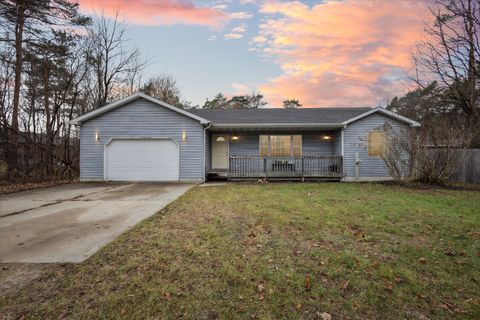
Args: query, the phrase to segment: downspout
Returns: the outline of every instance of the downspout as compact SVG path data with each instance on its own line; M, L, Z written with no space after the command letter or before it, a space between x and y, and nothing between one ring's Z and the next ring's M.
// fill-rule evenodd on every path
M359 154L357 151L355 154L355 179L358 180L359 180L360 166L359 168L361 160L359 158Z
M206 130L208 130L211 126L211 124L210 121L206 127L204 127L203 134L203 176L202 181L205 182L206 180L206 160L205 162L206 154Z
M341 146L342 164L342 173L344 179L346 174L345 171L345 164L344 147L344 130L347 126L348 125L344 125L344 126L341 130Z

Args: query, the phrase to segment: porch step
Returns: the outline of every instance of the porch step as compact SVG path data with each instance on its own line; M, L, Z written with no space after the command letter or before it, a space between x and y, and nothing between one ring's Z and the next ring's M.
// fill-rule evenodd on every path
M224 181L228 179L228 172L226 171L211 171L207 172L207 180L210 181Z

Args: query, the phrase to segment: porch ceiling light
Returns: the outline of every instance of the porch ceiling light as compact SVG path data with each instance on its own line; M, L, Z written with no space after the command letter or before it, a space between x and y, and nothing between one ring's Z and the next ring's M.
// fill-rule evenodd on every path
M232 140L237 140L240 138L238 136L234 135L232 138Z
M323 138L323 140L327 140L325 141L331 140L331 136L327 135L324 135Z

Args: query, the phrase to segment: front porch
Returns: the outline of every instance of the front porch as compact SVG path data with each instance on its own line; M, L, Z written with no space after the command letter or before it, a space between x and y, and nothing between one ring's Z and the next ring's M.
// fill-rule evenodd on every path
M343 176L342 155L324 155L322 156L281 157L240 156L231 156L229 160L228 180L265 179L288 180L310 180L314 179L329 180L340 180Z
M243 132L213 133L209 134L207 142L207 180L223 179L234 180L256 180L260 179L275 180L328 180L339 181L344 177L341 141L341 130L322 131L279 132Z

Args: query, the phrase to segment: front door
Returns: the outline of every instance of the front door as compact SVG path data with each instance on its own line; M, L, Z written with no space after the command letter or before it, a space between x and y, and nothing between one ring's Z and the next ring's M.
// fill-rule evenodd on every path
M229 135L221 134L213 134L212 137L212 169L229 169Z

